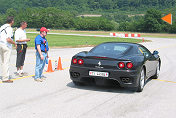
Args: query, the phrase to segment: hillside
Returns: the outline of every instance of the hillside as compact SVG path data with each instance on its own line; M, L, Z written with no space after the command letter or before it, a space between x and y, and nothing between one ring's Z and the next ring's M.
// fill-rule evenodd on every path
M0 5L0 25L4 24L6 16L15 16L15 22L14 26L18 27L21 21L24 20L28 22L28 27L33 28L38 28L44 25L48 28L55 29L64 29L85 30L89 30L93 31L97 30L110 31L115 30L122 31L145 32L165 32L176 33L176 20L175 22L176 16L176 0L7 0L0 0L1 4ZM169 14L167 13L172 13L173 17L173 25L169 26L168 24L161 20L162 16Z
M19 9L23 9L35 7L37 8L44 7L42 8L49 7L55 7L64 10L75 11L79 13L98 13L107 12L111 13L119 11L140 12L138 13L146 11L146 9L150 8L161 9L159 10L170 8L172 8L176 6L176 0L7 0L0 0L1 4L0 5L0 12L3 13L9 8L13 8L17 10Z

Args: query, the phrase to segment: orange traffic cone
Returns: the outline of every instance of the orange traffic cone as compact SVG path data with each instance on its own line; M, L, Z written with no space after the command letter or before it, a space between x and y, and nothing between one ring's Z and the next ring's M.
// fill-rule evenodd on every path
M49 61L48 66L48 68L46 72L54 72L52 68L52 64L50 59Z
M61 61L61 57L59 57L58 63L57 70L64 70L62 67Z
M144 39L143 37L143 41L144 43Z

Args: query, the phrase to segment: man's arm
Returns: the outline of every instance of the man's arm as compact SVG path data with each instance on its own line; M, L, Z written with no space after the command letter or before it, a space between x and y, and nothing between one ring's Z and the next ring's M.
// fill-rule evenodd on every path
M39 53L42 60L44 59L44 55L43 57L41 50L40 45L37 45L37 50Z
M13 44L14 44L14 45L17 49L17 46L15 42L14 42L12 38L9 38L13 36L13 29L9 27L7 27L6 30L6 34L8 38L6 40L8 43Z
M21 40L16 40L16 42L27 42L31 40L29 39L25 39Z
M12 38L8 38L6 39L8 43L14 44L15 47L17 47L16 43L12 40L10 39Z
M48 51L47 53L47 58L49 58Z

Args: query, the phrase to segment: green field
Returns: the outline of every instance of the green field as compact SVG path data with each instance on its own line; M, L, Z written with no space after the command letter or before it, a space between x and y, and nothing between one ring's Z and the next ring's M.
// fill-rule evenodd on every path
M103 37L87 36L74 36L62 35L48 34L46 38L47 38L48 42L50 47L79 47L94 46L104 42L126 42L139 43L143 41L139 39L122 38L112 37ZM35 37L39 34L27 34L27 37L31 39L31 40L32 41L28 42L28 46L30 47L34 47L34 41Z
M160 38L176 38L176 34L162 33L146 33L132 32L128 32L122 31L124 32L120 31L83 31L71 30L53 30L53 29L49 32L52 33L56 33L71 34L80 34L95 35L104 35L109 36L110 34L110 32L114 33L112 32L114 32L122 34L126 34L124 33L130 34L132 33L141 34L141 37L145 37ZM36 29L26 29L27 32L36 32Z
M53 29L48 32L50 33L57 33L70 34L81 34L94 35L110 35L110 31L86 31L72 30L57 30ZM35 29L26 29L27 32L39 32ZM111 31L114 32L118 32L116 31Z
M158 38L176 38L176 35L169 34L161 35L163 34L157 35L146 35L148 34L144 35L146 34L140 36L145 37Z

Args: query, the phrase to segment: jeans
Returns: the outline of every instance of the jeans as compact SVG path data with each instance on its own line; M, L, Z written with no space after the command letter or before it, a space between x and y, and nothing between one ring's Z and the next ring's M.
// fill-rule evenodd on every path
M40 55L37 50L36 52L36 61L35 74L35 79L41 78L45 64L46 63L47 53L43 52L42 51L42 55L44 56L44 58L42 61Z

